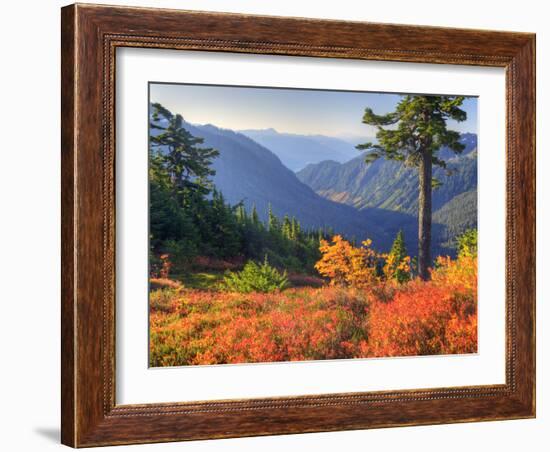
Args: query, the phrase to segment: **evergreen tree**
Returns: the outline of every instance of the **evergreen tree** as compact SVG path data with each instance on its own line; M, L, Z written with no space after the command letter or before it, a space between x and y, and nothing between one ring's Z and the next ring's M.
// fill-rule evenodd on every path
M150 142L152 159L157 170L161 168L169 178L172 191L179 203L183 204L187 192L199 192L204 195L209 193L211 186L210 176L216 173L211 167L212 160L220 154L217 150L200 146L205 141L201 138L195 137L183 127L183 118L180 114L175 115L158 103L153 103L152 107L153 111L150 126L150 132L157 131L157 133L150 133Z
M299 237L301 232L301 228L300 223L295 219L297 218L293 217L291 223L291 238L294 240L298 240Z
M376 115L370 107L365 109L363 123L376 127L378 144L367 143L356 146L361 150L368 150L366 161L371 162L381 157L402 162L418 169L419 183L418 271L421 279L428 279L431 262L430 251L431 243L432 187L441 183L432 177L432 166L446 167L445 162L437 157L438 150L444 146L459 154L465 147L459 142L459 132L447 129L447 120L464 121L467 113L459 108L464 101L464 96L429 96L405 95L394 111L384 115Z
M288 215L285 215L283 220L282 227L282 232L283 236L287 239L291 239L292 238L292 234L291 229L292 228L290 219Z
M386 264L384 271L387 277L394 279L400 283L407 282L410 278L410 259L407 253L403 232L400 229L393 243L390 251L387 257Z
M278 219L274 213L273 212L271 204L269 204L268 207L268 228L270 232L278 232L280 228L280 224Z
M248 220L248 218L246 210L243 203L242 202L235 206L235 210L238 223L242 225L243 224L245 224Z
M203 242L206 246L205 250L207 254L223 258L232 257L238 255L241 248L241 238L238 217L234 209L227 205L222 193L214 189L212 193L212 199L209 207L205 213L200 231L203 238Z
M190 255L194 255L197 250L197 242L198 232L193 221L191 213L181 208L171 196L169 192L153 179L150 186L150 197L149 201L150 217L150 241L152 248L161 251L165 242L169 240L185 243Z
M255 205L253 205L251 215L252 224L256 226L261 226L261 222L260 222L257 210Z

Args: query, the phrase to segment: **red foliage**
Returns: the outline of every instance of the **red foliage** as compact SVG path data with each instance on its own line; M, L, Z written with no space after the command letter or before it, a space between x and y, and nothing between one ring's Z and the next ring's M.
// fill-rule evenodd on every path
M367 301L364 294L354 290L324 287L320 289L305 288L288 290L280 293L264 294L212 293L194 290L186 290L177 296L170 312L157 309L151 309L151 365L156 366L192 364L208 364L285 361L340 358L351 357L354 353L349 344L364 336Z
M255 293L244 294L178 288L158 290L151 293L150 332L150 365L158 366L286 361L466 353L474 353L477 349L477 259L465 256L455 261L443 259L432 273L432 281L414 280L400 285L382 281L368 288L325 286L320 288L302 287L269 294Z
M438 258L438 268L432 271L432 280L427 282L416 280L402 286L390 288L392 292L390 300L379 292L373 291L375 295L370 311L368 344L364 348L365 355L379 357L413 355L468 353L477 352L477 258L473 256L462 256L454 261L449 258Z
M476 306L474 298L467 296L454 288L439 286L429 282L414 281L395 293L391 302L376 300L371 305L369 320L370 327L365 356L386 357L391 356L424 355L460 353L473 353L477 350Z

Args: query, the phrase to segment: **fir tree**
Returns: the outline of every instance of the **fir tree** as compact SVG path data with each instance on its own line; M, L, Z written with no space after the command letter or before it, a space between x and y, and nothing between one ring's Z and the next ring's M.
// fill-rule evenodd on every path
M291 227L291 223L290 219L288 215L285 215L283 220L282 227L282 232L283 236L287 239L291 239L292 238Z
M262 225L259 219L258 213L255 205L253 205L251 215L252 224L256 226Z
M363 123L376 127L378 144L367 143L358 145L357 149L369 151L366 157L366 162L371 162L381 157L402 162L418 169L419 178L418 251L418 273L423 280L428 279L431 262L430 252L431 242L432 187L441 183L432 177L432 166L446 167L445 161L438 158L437 154L440 148L444 146L459 154L465 147L459 141L459 133L447 129L447 120L466 121L466 112L459 108L463 104L464 96L428 96L406 95L401 100L394 111L384 115L376 115L370 107L365 109Z
M388 278L394 279L400 283L410 280L410 259L407 253L403 232L400 229L395 239L386 260L386 265L384 269L384 272Z
M298 240L299 236L300 236L301 230L300 223L295 219L297 218L293 217L291 223L291 238L294 240Z
M280 224L278 219L274 213L273 212L271 204L269 204L268 207L268 228L270 232L278 232L280 228Z
M206 249L207 253L223 258L230 257L237 255L241 248L241 237L238 218L236 210L232 208L226 203L222 193L214 189L212 193L212 199L209 207L205 212L200 230L203 237L203 242L208 245Z
M205 141L201 138L195 137L183 127L183 118L180 114L175 115L158 103L153 103L152 107L153 111L150 126L150 131L158 131L158 133L150 133L150 141L152 160L157 170L162 169L168 178L172 191L179 203L183 204L186 192L199 192L203 194L208 194L212 187L209 177L216 173L211 167L212 160L220 154L217 150L200 146Z
M240 224L245 224L248 220L248 218L246 210L243 203L242 202L235 206L235 209L237 220Z

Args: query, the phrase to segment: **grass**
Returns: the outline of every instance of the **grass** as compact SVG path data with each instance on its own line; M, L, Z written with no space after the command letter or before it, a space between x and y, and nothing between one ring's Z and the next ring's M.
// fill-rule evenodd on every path
M174 278L183 283L186 288L199 289L203 290L216 289L219 284L223 281L224 272L206 271L205 272L187 273L177 275L176 274Z
M193 272L189 272L178 274L172 276L173 279L182 283L186 288L206 290L214 290L219 289L219 285L223 282L225 272L221 271L207 270L209 271ZM324 284L324 280L318 277L291 273L288 277L292 287L320 287Z

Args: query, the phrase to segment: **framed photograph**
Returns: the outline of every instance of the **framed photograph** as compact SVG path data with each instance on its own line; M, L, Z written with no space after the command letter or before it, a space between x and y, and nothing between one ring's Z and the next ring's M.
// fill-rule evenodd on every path
M535 38L534 34L75 4L62 9L62 443L78 447L523 418L535 417Z

